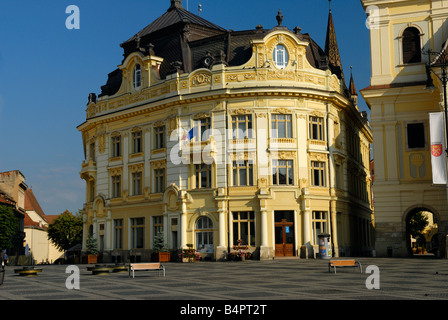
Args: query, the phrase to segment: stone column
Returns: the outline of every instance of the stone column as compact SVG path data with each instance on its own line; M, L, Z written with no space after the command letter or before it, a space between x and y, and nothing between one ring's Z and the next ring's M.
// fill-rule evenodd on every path
M334 254L334 257L339 257L339 247L338 243L337 226L337 217L336 204L336 200L331 200L330 203L330 209L332 232L332 238Z
M113 239L112 235L113 229L111 214L111 210L107 210L107 214L105 230L105 237L104 242L105 240L104 246L104 250L107 251L113 250L113 242L112 244Z
M302 198L301 209L303 217L303 228L304 242L301 248L301 257L305 257L307 259L313 255L312 247L311 242L312 233L311 226L311 213L309 203L309 199L307 199L309 192L308 188L302 188Z
M180 226L180 232L181 246L182 250L187 248L186 243L187 245L187 238L186 234L187 230L187 216L186 199L184 198L185 194L182 190L181 192L182 206Z
M268 238L268 228L267 215L266 200L264 199L260 199L260 209L261 231L261 235L260 256L260 260L270 259L269 249Z

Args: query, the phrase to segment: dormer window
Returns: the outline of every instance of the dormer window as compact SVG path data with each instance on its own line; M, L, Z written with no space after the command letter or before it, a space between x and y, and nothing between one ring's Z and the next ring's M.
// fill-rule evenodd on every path
M287 66L289 58L287 49L282 45L278 44L274 49L273 58L275 64L277 68L282 69L283 69Z
M137 64L134 69L133 80L133 85L135 90L139 90L141 86L142 78L141 66L138 64Z
M421 62L421 46L420 33L418 29L414 27L409 27L404 30L402 37L403 59L403 63L406 64L413 63L417 63Z

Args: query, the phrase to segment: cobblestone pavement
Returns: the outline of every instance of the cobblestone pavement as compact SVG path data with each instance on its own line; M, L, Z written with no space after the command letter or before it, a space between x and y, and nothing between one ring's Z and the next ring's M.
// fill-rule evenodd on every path
M78 265L80 289L67 289L66 282L71 273L66 273L67 265L50 265L38 266L44 270L35 277L23 277L14 273L15 266L6 267L4 283L0 287L0 300L164 300L177 301L180 307L203 301L258 301L355 300L448 300L448 259L355 258L362 264L363 273L353 268L339 268L336 274L328 271L328 260L277 259L268 261L176 263L165 263L166 277L159 276L157 271L140 271L135 273L135 278L129 278L128 273L111 273L104 275L94 275L86 269L88 265ZM377 266L379 271L379 289L368 289L366 285L367 279L373 274L364 272L369 265Z

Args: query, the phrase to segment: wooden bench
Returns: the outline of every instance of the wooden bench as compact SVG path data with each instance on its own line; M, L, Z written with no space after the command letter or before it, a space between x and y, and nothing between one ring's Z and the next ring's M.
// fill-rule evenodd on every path
M160 271L164 272L163 273L164 278L165 276L165 268L162 264L158 263L131 263L129 266L129 277L131 277L131 273L132 271L132 276L134 279L134 272L137 271L146 271L155 270L159 271L159 277L160 275Z
M358 261L354 260L330 260L329 265L329 272L331 272L331 268L333 268L335 273L336 273L336 268L339 267L352 267L354 268L359 267L361 274L362 272L362 267L360 263Z

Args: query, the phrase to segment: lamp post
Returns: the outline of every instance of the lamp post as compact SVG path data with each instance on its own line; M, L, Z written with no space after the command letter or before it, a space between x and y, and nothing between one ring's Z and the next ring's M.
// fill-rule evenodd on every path
M444 113L445 123L445 133L446 137L445 146L445 151L448 158L448 133L447 126L448 122L447 101L447 91L448 76L447 71L448 63L447 58L448 58L446 50L444 50L441 52L434 52L429 49L425 51L421 51L429 56L429 62L430 63L426 64L427 82L426 89L430 90L434 90L435 88L431 75L431 72L441 81L443 88ZM441 76L440 76L431 68L441 68ZM436 56L433 64L431 61L431 56Z

